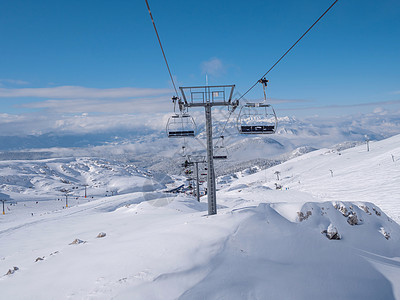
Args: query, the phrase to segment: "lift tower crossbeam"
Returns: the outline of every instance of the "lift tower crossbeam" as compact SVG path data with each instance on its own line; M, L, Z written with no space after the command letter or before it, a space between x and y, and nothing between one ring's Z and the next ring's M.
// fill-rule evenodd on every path
M208 214L212 215L217 213L216 198L216 184L214 167L213 156L212 124L212 106L231 106L234 110L237 106L237 102L232 102L232 98L235 85L221 85L219 86L206 86L184 87L180 87L182 95L182 99L179 99L179 107L183 107L187 108L194 107L204 107L205 111L206 130L207 142L207 165L208 169L207 176L207 186L208 208Z

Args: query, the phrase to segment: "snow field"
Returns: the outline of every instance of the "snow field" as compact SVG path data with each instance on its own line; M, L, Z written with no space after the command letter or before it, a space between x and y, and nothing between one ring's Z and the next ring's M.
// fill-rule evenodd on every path
M314 151L269 169L248 175L244 172L223 178L218 187L218 215L208 216L205 196L200 204L192 197L162 193L158 184L146 184L147 177L132 175L135 186L150 186L154 191L131 191L129 180L112 178L109 168L101 168L96 179L102 182L112 179L126 194L108 197L100 197L89 202L54 211L46 207L45 202L33 217L27 218L25 214L16 210L0 218L0 289L4 299L243 299L400 299L400 225L387 216L399 221L398 194L400 135L387 140L371 143L371 151L367 153L363 146L341 151L341 155L328 149ZM4 275L15 266L19 268L12 275ZM101 232L107 233L104 238L95 237ZM276 179L275 171L280 171L280 181ZM71 244L76 238L85 243ZM275 189L275 183L282 185L282 189Z
M220 299L244 299L262 298L266 296L302 299L323 295L327 299L343 299L353 297L367 299L393 299L392 283L377 269L389 266L395 269L394 278L399 280L398 263L393 257L400 257L399 242L400 227L371 203L307 203L302 205L284 203L270 204L252 201L247 207L244 203L234 209L221 207L217 216L206 216L207 206L190 198L178 197L164 206L154 206L137 193L124 196L110 197L106 201L98 200L87 204L85 209L75 207L62 211L60 215L0 233L3 239L7 239L7 254L1 253L0 267L6 270L14 266L20 268L12 275L0 277L3 295L14 299L49 298L154 299ZM329 240L321 231L328 228L333 223L343 238L339 241ZM362 224L351 226L341 210L343 206L355 212ZM306 219L292 222L281 214L283 210L288 214L313 212ZM380 227L391 234L388 241L380 231ZM70 245L77 237L86 243ZM105 238L95 238L99 232L106 232ZM378 267L368 264L371 259ZM332 281L338 288L332 290ZM44 259L35 262L38 257ZM277 194L281 191L270 191Z
M326 149L317 150L298 157L274 167L239 179L235 184L248 184L253 186L247 190L244 188L243 192L255 194L253 187L262 185L275 189L275 183L282 185L284 193L288 189L307 193L318 199L315 201L364 201L371 202L377 205L387 214L397 222L400 222L400 145L400 135L377 142L370 142L370 151L367 152L365 144L339 152ZM275 171L280 172L280 181L276 179ZM330 171L333 170L333 178Z

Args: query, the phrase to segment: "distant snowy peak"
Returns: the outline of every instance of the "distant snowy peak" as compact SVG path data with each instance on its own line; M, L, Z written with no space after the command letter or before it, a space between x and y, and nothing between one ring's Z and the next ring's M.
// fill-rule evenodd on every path
M295 123L300 122L294 117L285 116L281 117L278 117L278 123Z

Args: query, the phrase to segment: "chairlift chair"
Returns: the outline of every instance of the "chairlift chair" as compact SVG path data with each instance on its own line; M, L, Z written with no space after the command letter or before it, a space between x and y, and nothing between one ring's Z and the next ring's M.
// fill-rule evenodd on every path
M268 79L263 78L258 81L263 85L264 100L263 102L247 103L241 107L238 116L237 121L237 125L239 133L244 134L275 134L277 127L277 117L274 108L269 104L267 104L266 90L268 82Z
M215 155L213 155L213 159L219 160L223 160L228 158L228 153L224 143L224 136L220 136L220 144L218 141L214 147L215 153Z
M273 108L270 104L260 103L247 103L241 107L238 117L237 121L237 125L239 133L244 134L275 134L277 127L277 117L275 112Z
M195 136L196 126L194 119L190 115L186 113L181 113L183 114L176 114L171 116L168 120L166 127L167 136L171 138L175 138L174 137L178 138L193 137Z
M194 162L191 162L187 160L182 164L180 165L184 168L186 168L194 165Z
M184 144L181 148L181 155L182 157L186 157L187 156L186 151L186 147Z

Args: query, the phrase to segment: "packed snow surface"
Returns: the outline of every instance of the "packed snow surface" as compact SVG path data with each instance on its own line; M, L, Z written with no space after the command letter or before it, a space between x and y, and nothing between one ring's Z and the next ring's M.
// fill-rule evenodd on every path
M0 280L1 298L8 299L278 299L400 299L400 187L400 136L370 144L370 152L364 145L339 152L327 149L311 152L269 169L241 172L218 179L218 215L207 216L207 198L202 196L200 204L191 196L163 193L165 178L150 180L148 174L134 168L120 165L108 168L96 167L96 182L104 182L115 187L119 191L117 195L106 197L99 192L95 198L78 197L68 208L64 208L60 200L48 198L37 203L33 200L28 181L24 189L30 195L29 202L20 197L18 203L7 207L6 214L0 217ZM77 173L74 166L67 170L57 169L67 162L54 160L48 170L43 166L43 176L38 178L50 193L58 189L55 178L63 178L68 174L70 182L81 182L92 173L85 167ZM18 167L3 162L1 175L20 182L22 172L16 171L23 163L14 162ZM5 185L15 199L17 186L11 181ZM94 163L79 161L90 168ZM37 162L24 163L33 167Z

